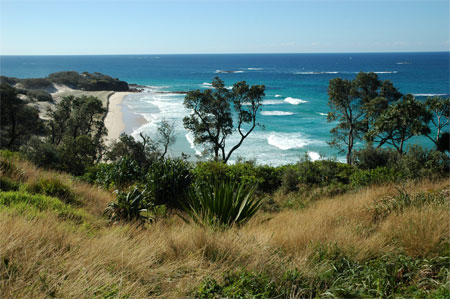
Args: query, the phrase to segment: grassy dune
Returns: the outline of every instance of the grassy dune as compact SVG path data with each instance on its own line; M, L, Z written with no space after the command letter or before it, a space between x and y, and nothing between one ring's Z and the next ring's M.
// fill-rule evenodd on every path
M12 191L0 192L0 298L34 297L85 298L201 297L206 298L236 297L257 298L280 296L278 298L341 297L350 296L448 298L449 290L450 180L374 187L315 202L304 209L259 214L243 227L226 230L212 230L185 223L175 215L170 215L150 225L142 226L131 224L109 224L101 213L114 196L109 192L78 181L67 175L38 169L27 161L1 159L2 185L10 184ZM50 181L61 187L52 190L39 187Z

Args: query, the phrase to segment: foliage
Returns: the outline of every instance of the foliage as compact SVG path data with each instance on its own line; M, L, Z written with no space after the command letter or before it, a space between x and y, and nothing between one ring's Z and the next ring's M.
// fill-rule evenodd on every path
M106 154L106 160L111 161L117 161L126 156L133 161L143 169L147 170L153 162L160 158L161 154L156 145L149 137L142 134L140 134L142 141L135 140L132 136L122 133L119 138L119 140L113 142L109 148L108 152Z
M298 191L298 186L300 182L298 170L294 167L290 167L286 166L288 167L284 167L284 169L282 177L282 183L281 187L283 191L283 192L287 193L289 192Z
M61 168L63 158L55 145L44 141L39 138L35 136L29 139L27 143L20 148L21 152L25 155L25 157L36 165L36 166L51 169L63 169Z
M183 206L189 218L196 223L207 226L231 226L235 225L239 226L245 223L257 212L261 205L261 199L258 199L254 196L256 187L242 183L239 184L231 181L219 181L206 184L196 185L188 194L188 203Z
M48 80L44 78L28 78L26 79L18 79L20 80L19 83L21 83L25 89L30 90L36 90L52 88L53 87L52 83Z
M150 205L151 205L147 192L145 189L141 191L136 185L131 191L127 192L118 191L117 198L117 202L111 202L105 210L105 214L108 216L111 221L118 221L122 220L127 221L147 221L151 220L148 215Z
M387 196L375 201L374 207L370 208L372 216L376 222L377 221L386 217L392 213L400 214L407 208L412 207L423 208L421 207L442 206L448 208L449 203L446 195L445 190L438 192L421 192L413 194L409 193L404 186L397 189L398 194L393 196Z
M154 162L149 169L146 178L146 187L149 193L152 197L155 204L160 205L165 205L169 208L179 208L181 203L185 200L186 194L193 178L191 172L192 167L190 163L180 158L174 159L167 158L160 160Z
M308 275L298 270L289 270L280 275L274 277L262 272L253 272L242 270L234 272L228 272L224 274L222 283L210 278L204 280L193 295L197 298L351 298L446 298L450 293L445 284L449 272L447 267L450 261L448 257L440 257L429 259L415 259L401 255L388 255L365 261L354 261L341 252L338 248L330 246L323 246L318 248L315 254L312 258L317 267L316 274Z
M1 148L16 149L16 150L31 136L35 134L42 134L44 130L43 122L39 117L38 111L34 108L27 106L25 102L18 98L16 89L6 84L2 84L0 87L0 99L1 97L0 106L0 124Z
M388 106L373 123L373 127L368 132L366 138L371 141L377 142L379 147L385 144L388 144L394 147L400 154L403 153L405 142L414 136L421 135L425 135L430 133L430 129L427 125L431 118L431 114L426 109L425 105L415 99L412 95L408 94L401 99Z
M28 98L33 99L38 102L53 102L53 98L52 97L48 92L41 90L31 90L27 92L27 94Z
M380 167L385 167L392 164L395 160L401 158L395 150L387 148L388 149L374 147L372 143L368 143L365 147L361 149L354 152L354 164L360 169L374 169Z
M165 119L163 119L159 125L157 129L159 135L157 140L156 143L161 145L163 148L163 152L160 158L164 158L168 151L168 148L175 143L176 139L175 134L174 122L170 123Z
M271 193L277 190L281 186L282 174L281 168L266 165L260 166L250 162L239 162L230 165L220 162L208 161L206 162L198 162L193 170L195 181L198 183L208 182L212 179L219 181L220 180L232 180L238 182L242 182L249 184L257 185L258 191L262 192Z
M15 191L19 190L20 184L16 182L5 176L0 176L0 191Z
M350 177L350 182L353 187L358 187L374 185L379 185L384 183L388 183L397 182L405 178L400 172L399 172L392 168L384 166L385 167L379 167L372 169L358 169L354 171Z
M443 133L442 131L445 127L450 126L450 98L445 99L440 97L428 97L425 103L427 110L433 115L430 119L432 123L436 129L436 133L435 137L431 137L431 131L426 135L429 139L433 141L439 149L440 139ZM447 145L450 146L449 143L447 140Z
M71 87L75 89L79 89L89 91L109 90L118 91L128 91L129 89L128 84L124 81L96 72L92 73L85 72L81 74L77 72L73 71L64 71L50 74L47 79L52 82L58 84L62 84Z
M6 192L0 192L0 208L5 207L16 211L20 213L26 212L31 213L37 212L52 211L56 213L61 219L74 221L78 223L82 222L85 217L85 213L75 209L69 205L64 203L57 198L40 194L33 194L23 191L10 191Z
M264 95L265 86L261 85L256 85L250 86L244 81L235 83L231 91L226 88L224 83L220 78L216 77L212 82L212 86L215 90L207 89L203 91L197 90L188 92L185 98L184 104L186 108L192 110L191 115L183 118L184 127L193 133L195 144L201 144L205 146L207 150L213 153L215 160L220 160L226 163L234 151L238 148L254 129L257 125L256 120L257 112L261 106L261 100ZM235 131L239 132L240 138L238 142L226 153L226 139ZM237 123L234 125L231 109L232 105L237 116Z
M109 164L98 164L95 168L91 168L90 171L95 172L93 175L94 176L93 180L97 183L109 189L117 189L122 190L136 182L142 181L143 174L140 167L135 160L131 159L126 155L117 161Z
M28 185L26 189L29 193L36 194L41 194L59 198L62 202L69 203L73 203L75 199L75 196L73 192L70 187L62 182L58 178L52 177L43 177L32 183Z

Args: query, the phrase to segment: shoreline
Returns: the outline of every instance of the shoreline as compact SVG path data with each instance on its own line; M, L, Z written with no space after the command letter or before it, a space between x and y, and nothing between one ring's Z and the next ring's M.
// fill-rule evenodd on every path
M108 103L107 107L108 111L104 120L105 126L108 131L106 142L109 146L114 140L118 139L121 133L125 132L126 128L126 124L124 121L124 116L122 110L122 104L124 97L128 95L133 94L133 92L116 92L108 98Z

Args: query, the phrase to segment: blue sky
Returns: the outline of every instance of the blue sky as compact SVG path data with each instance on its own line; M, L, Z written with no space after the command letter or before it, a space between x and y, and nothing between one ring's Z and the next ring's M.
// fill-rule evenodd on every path
M327 52L393 52L416 51L449 51L449 1L427 0L381 0L377 1L361 0L357 1L339 0L258 1L254 0L203 1L173 0L165 1L139 0L61 0L57 1L33 0L0 0L0 45L1 55L115 54L174 54L197 53L304 53Z

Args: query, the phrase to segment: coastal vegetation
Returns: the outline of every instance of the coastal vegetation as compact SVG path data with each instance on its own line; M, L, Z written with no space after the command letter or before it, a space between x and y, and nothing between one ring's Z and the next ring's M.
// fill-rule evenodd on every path
M229 91L218 77L212 82L213 90L193 91L187 94L184 104L194 112L184 119L185 126L193 132L196 141L210 150L212 160L193 162L187 156L169 157L166 151L174 141L174 126L163 120L156 136L141 135L139 140L125 134L111 144L105 145L104 105L97 98L89 96L67 96L56 102L44 119L19 96L21 91L7 83L1 85L0 222L0 297L81 297L138 298L147 297L244 298L326 298L359 297L448 298L450 294L450 236L448 227L450 195L450 156L444 142L449 123L448 99L432 98L423 103L410 95L403 95L388 81L380 82L374 73L361 73L353 80L332 79L329 86L330 106L329 120L337 121L330 144L342 147L347 156L347 164L324 158L313 162L307 154L296 163L275 167L250 161L227 162L234 151L254 129L265 87L238 82ZM97 77L63 72L49 77L56 84L67 84L83 77L93 81ZM429 149L405 142L411 137L422 133L434 140L435 148ZM225 141L234 132L240 135L240 141L226 152ZM365 147L355 147L356 140L366 142Z

